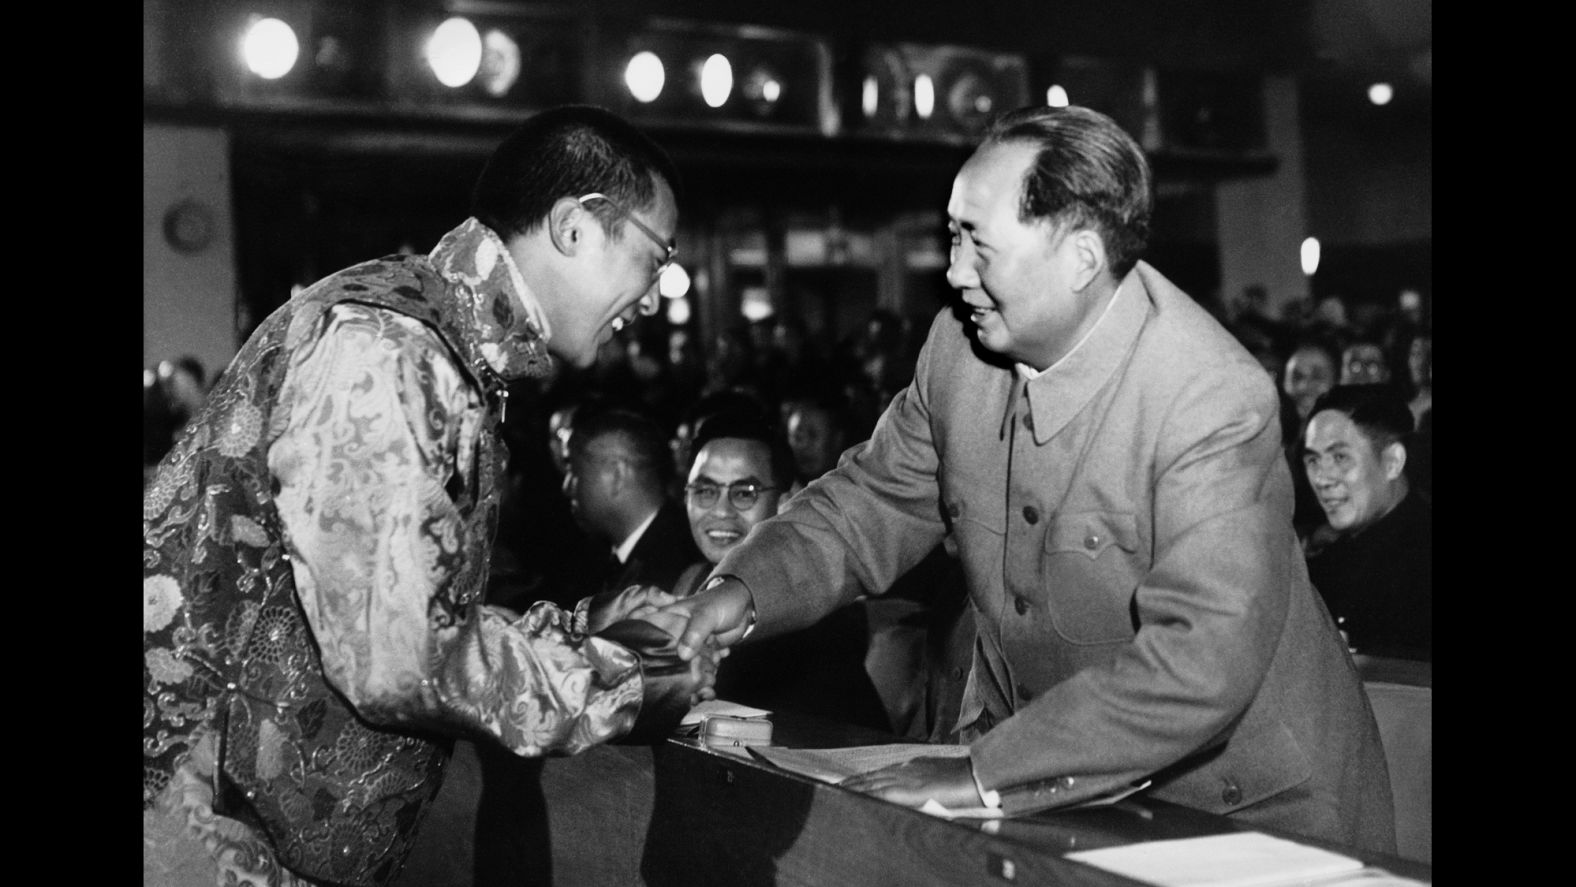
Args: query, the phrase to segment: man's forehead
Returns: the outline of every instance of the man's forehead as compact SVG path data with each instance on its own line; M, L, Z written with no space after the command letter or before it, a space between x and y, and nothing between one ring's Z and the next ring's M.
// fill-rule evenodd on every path
M1037 153L1032 146L1022 142L990 143L981 147L966 162L956 177L948 206L948 213L955 221L980 224L985 216L1002 208L1004 204L1012 208L1014 216L1022 191L1023 178Z
M696 461L697 470L720 470L724 468L738 472L770 472L770 452L768 447L760 441L737 438L716 438L707 442L698 453Z
M1333 449L1359 441L1367 442L1367 437L1362 431L1361 427L1342 412L1332 409L1316 412L1309 420L1305 437L1309 449Z

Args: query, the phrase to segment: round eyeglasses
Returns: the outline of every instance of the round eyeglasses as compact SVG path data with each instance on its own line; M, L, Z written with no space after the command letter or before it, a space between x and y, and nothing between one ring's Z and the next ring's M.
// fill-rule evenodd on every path
M724 485L710 483L698 482L687 484L684 489L689 502L700 508L711 508L716 504L722 491L726 489L728 500L734 509L741 511L745 511L755 506L761 493L778 489L777 487L764 485L751 481L742 481Z

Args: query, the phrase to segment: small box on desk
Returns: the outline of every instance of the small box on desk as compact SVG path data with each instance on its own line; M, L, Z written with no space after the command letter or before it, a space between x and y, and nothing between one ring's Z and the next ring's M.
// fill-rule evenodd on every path
M699 734L702 743L709 747L738 747L771 745L773 729L771 721L763 717L740 717L721 715L707 715L700 721Z

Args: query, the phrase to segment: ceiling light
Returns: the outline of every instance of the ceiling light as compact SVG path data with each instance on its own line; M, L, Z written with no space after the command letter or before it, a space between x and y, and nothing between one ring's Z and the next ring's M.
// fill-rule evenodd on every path
M256 21L247 29L242 42L242 57L248 69L258 76L271 80L281 78L293 68L298 57L300 48L298 39L293 29L287 23L275 18L263 18Z
M426 47L427 61L440 82L446 86L457 88L470 82L480 70L483 53L483 44L477 28L469 20L459 17L453 17L440 24L434 31Z
M625 81L633 97L643 103L649 103L659 98L665 83L665 73L663 64L656 54L649 51L642 51L635 54L626 66Z
M700 77L702 96L708 106L714 108L720 108L727 100L732 91L733 83L732 67L727 57L721 54L712 54L703 64Z

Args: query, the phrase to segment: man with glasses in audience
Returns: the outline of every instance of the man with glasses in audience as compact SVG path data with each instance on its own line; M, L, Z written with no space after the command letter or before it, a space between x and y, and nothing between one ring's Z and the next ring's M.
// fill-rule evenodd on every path
M144 882L381 885L397 876L439 783L455 736L494 742L522 757L568 754L645 729L670 729L691 704L710 695L715 656L676 670L671 638L634 617L657 591L586 598L569 611L542 601L520 617L482 604L505 452L500 432L509 381L551 373L556 361L585 368L612 334L657 307L656 280L674 256L678 175L670 159L645 134L602 109L566 106L532 116L495 150L475 186L472 215L442 237L430 255L393 255L344 269L307 288L271 315L246 343L156 474L144 498Z
M892 730L884 705L865 668L869 624L861 601L839 608L808 627L751 646L738 648L719 665L716 687L718 698L775 711L793 711L882 730ZM689 529L703 557L681 576L673 592L679 598L692 592L726 553L740 544L755 526L777 513L795 479L794 457L781 433L767 419L723 412L700 421L694 442L694 458L684 490Z

